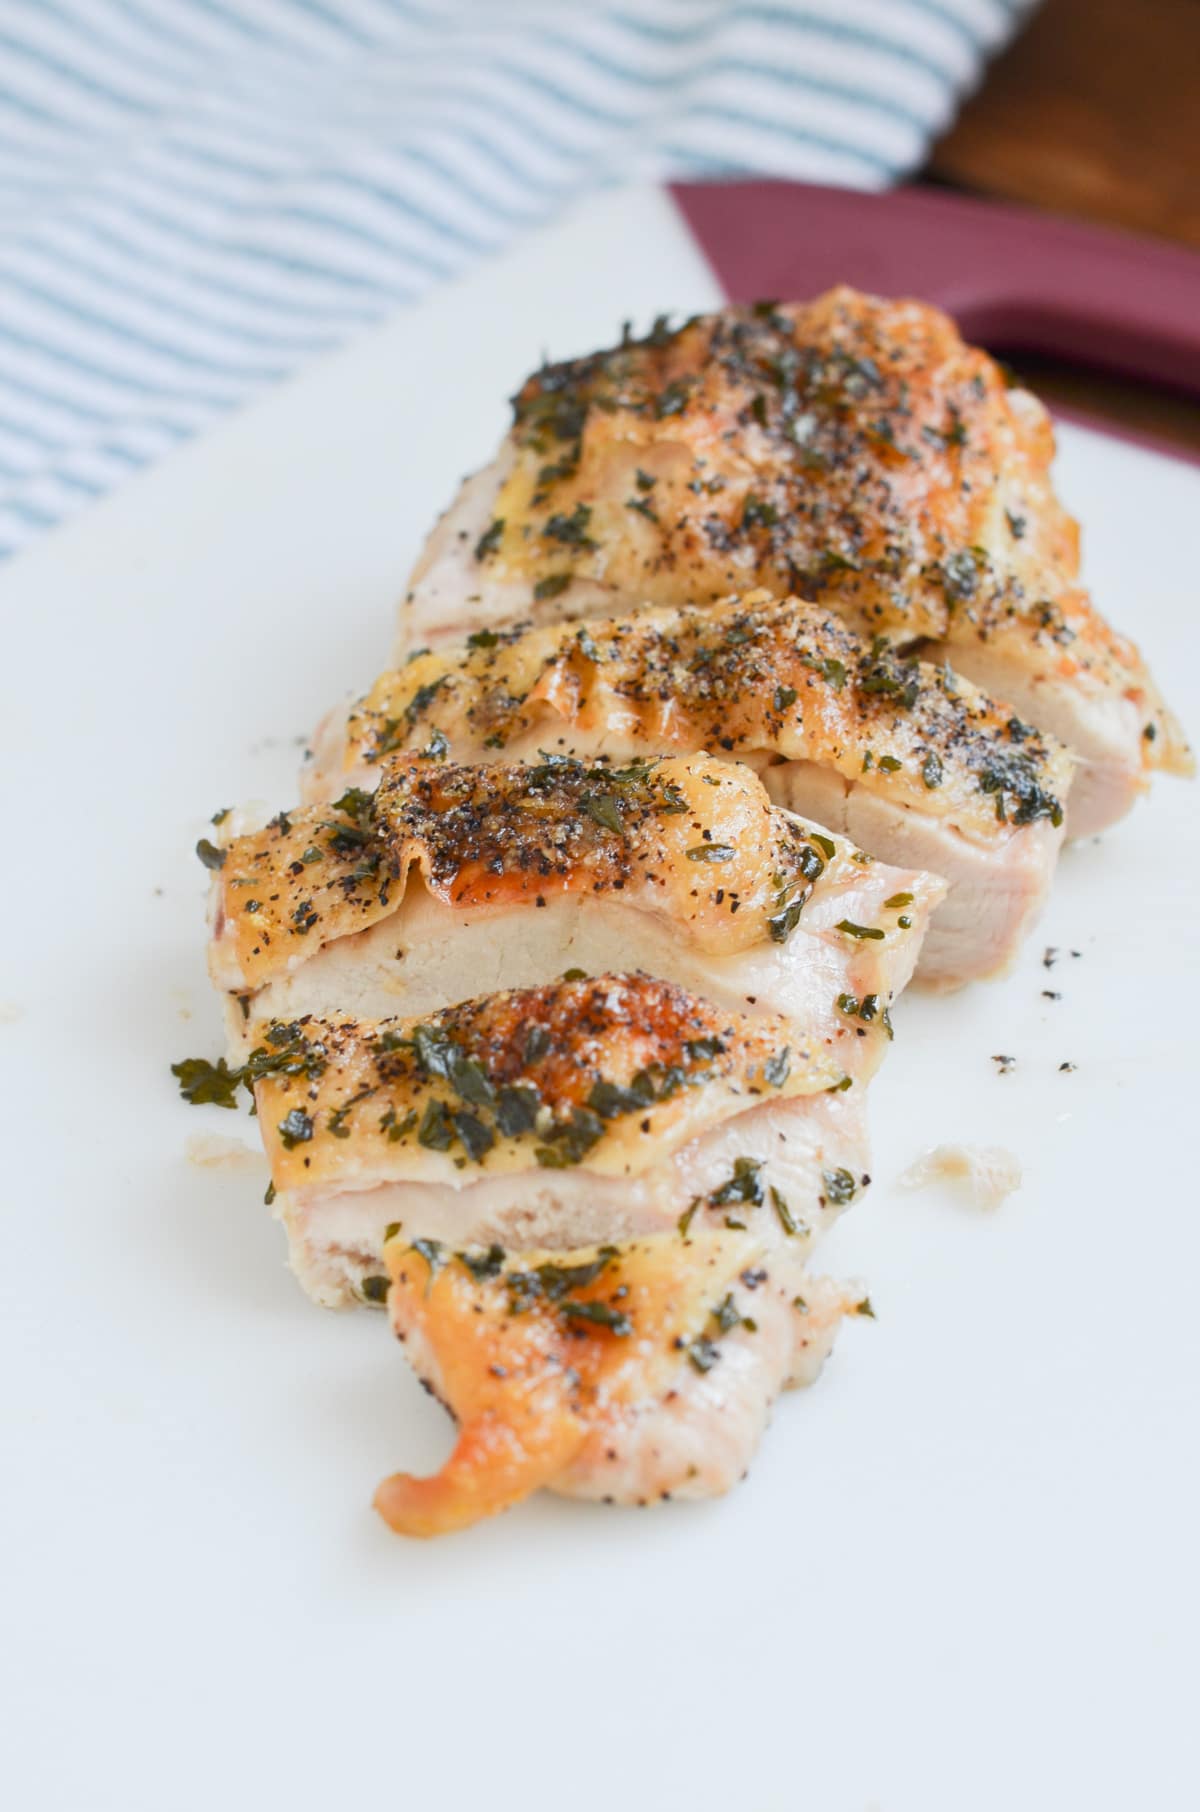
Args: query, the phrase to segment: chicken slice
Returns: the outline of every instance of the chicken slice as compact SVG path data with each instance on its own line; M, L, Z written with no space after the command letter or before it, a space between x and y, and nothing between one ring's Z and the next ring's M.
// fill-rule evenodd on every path
M710 606L659 607L632 617L511 629L446 644L381 677L365 698L327 718L316 738L306 789L311 798L331 797L349 783L370 787L389 752L445 745L459 761L536 760L543 749L594 761L636 758L651 752L709 750L755 767L774 801L843 833L885 861L937 872L951 887L922 944L918 974L928 984L947 987L1007 970L1040 913L1056 863L1074 763L1061 745L1037 732L949 669L898 656L880 637L867 644L825 608L760 592Z
M375 796L353 792L333 807L308 806L275 818L262 832L233 839L214 875L209 967L216 985L230 993L230 1032L235 1055L245 1052L249 1018L287 1020L307 1013L426 1014L470 995L552 981L566 972L641 968L709 996L724 1007L782 1015L834 1052L845 1070L864 1075L880 1059L887 1032L884 1011L910 978L929 914L944 895L944 884L914 869L886 867L774 806L750 770L697 756L598 769L555 757L536 766L469 767L406 756L388 761Z
M425 1479L398 1473L379 1486L375 1506L396 1533L425 1537L462 1529L546 1487L561 1494L629 1504L720 1495L745 1474L780 1389L815 1378L845 1314L868 1309L860 1293L805 1276L791 1255L748 1232L726 1231L517 1255L449 1251L394 1236L385 1250L391 1323L417 1373L453 1414L459 1426L454 1451L438 1473Z
M800 1253L868 1181L862 1089L780 1020L731 1014L658 979L629 973L513 991L458 1005L425 1020L360 1021L337 1017L255 1027L256 1048L246 1067L271 1172L274 1207L288 1234L292 1267L310 1295L330 1307L370 1298L387 1228L453 1245L578 1245L690 1226L756 1225Z
M865 632L887 634L901 649L924 645L1069 745L1083 766L1070 802L1069 833L1092 834L1124 814L1154 768L1191 774L1194 758L1133 643L1107 626L1079 582L1078 531L1050 484L1054 436L1044 408L983 353L965 345L948 317L921 302L881 300L840 287L806 304L731 308L534 374L515 399L515 425L496 463L471 481L437 528L415 571L402 611L402 651L517 619L592 616L647 605L705 603L757 586L819 601Z

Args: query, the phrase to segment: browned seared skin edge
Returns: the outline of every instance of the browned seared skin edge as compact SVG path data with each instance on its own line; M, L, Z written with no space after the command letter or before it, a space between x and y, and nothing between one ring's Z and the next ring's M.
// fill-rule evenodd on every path
M641 1418L699 1391L700 1375L728 1362L724 1349L740 1339L759 1348L750 1358L764 1373L760 1417L743 1404L715 1410L714 1438L729 1442L729 1421L750 1420L737 1457L740 1465L752 1451L770 1398L803 1370L806 1345L827 1351L842 1316L863 1306L852 1291L807 1281L802 1273L774 1278L779 1261L750 1234L723 1232L561 1252L453 1254L426 1242L418 1248L396 1236L385 1247L389 1305L396 1334L406 1343L420 1374L452 1411L460 1427L454 1452L438 1473L424 1479L397 1473L378 1488L375 1506L395 1532L422 1538L459 1530L517 1503L541 1486L603 1496L605 1474ZM667 1421L668 1440L640 1459L636 1497L622 1491L623 1502L712 1494L734 1482L733 1469L689 1463L691 1448L673 1449Z

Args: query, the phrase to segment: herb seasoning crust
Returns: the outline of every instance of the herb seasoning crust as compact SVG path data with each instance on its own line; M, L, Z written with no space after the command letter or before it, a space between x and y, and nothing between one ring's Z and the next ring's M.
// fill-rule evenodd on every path
M602 1175L637 1175L707 1128L762 1098L788 1100L835 1090L845 1074L824 1052L797 1047L786 1024L730 1015L670 984L633 974L558 983L544 988L508 991L455 1005L424 1021L307 1020L254 1027L255 1044L269 1053L253 1086L258 1116L276 1191L355 1178L429 1177L468 1181L476 1166L493 1173L565 1168L581 1162Z
M743 1477L780 1389L815 1378L844 1316L863 1311L862 1293L807 1276L788 1258L746 1232L706 1233L687 1245L670 1237L567 1251L535 1251L511 1258L503 1253L454 1252L394 1237L388 1244L383 1284L395 1330L423 1382L451 1410L459 1427L454 1451L438 1473L425 1479L397 1473L378 1488L375 1505L390 1527L409 1536L432 1536L460 1529L512 1506L542 1486L566 1495L633 1504L718 1495Z
M233 839L212 879L210 970L217 985L244 999L256 1019L351 1006L379 1017L412 993L439 1008L470 990L472 968L520 981L547 981L569 967L610 968L615 947L634 952L617 963L668 968L668 978L707 983L719 994L797 1014L814 1032L840 988L880 994L888 1002L910 976L929 915L944 893L943 884L911 869L890 869L773 805L749 769L699 756L598 767L552 755L534 765L472 767L405 756L388 758L375 795L352 789L331 807L307 806L277 816L262 831ZM849 958L835 927L846 917L871 919L884 939L876 959ZM885 903L899 888L911 897L906 927ZM810 938L836 946L810 967L800 953ZM235 1012L230 1031L244 1050L246 1029ZM785 960L775 952L799 934Z
M477 637L438 647L387 673L346 713L327 720L316 740L317 761L307 778L309 797L328 796L348 783L373 786L381 762L398 748L421 753L435 738L454 759L486 762L530 758L542 743L584 755L706 750L744 761L813 763L892 804L951 821L962 833L984 842L1006 840L1012 829L1042 820L1060 826L1075 764L1058 740L1033 728L951 669L904 655L887 637L861 638L827 608L759 591L710 606L662 607L631 617L541 626L517 625L482 641Z
M1053 432L1044 408L983 353L964 344L949 317L918 301L885 301L840 287L805 304L732 307L579 359L543 367L517 393L513 431L495 467L473 480L435 531L413 575L402 614L401 653L471 629L485 635L507 620L604 614L649 604L703 604L760 586L820 603L867 635L882 634L904 652L924 647L1012 703L1022 717L1061 736L1088 764L1072 801L1072 834L1091 834L1126 811L1152 769L1192 773L1194 759L1134 643L1107 625L1079 581L1079 531L1052 490Z

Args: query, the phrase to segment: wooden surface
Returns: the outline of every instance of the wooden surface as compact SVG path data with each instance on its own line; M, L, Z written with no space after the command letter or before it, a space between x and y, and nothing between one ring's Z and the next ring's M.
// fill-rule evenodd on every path
M1046 209L1103 225L1171 238L1200 249L1200 0L1044 0L1023 32L992 66L952 130L935 146L924 175L927 180ZM1041 391L1200 451L1200 413L1190 401L1042 365L1030 376Z
M1023 32L991 67L978 94L965 107L956 126L935 146L928 172L944 181L1108 224L1162 235L1200 247L1200 0L1044 0Z

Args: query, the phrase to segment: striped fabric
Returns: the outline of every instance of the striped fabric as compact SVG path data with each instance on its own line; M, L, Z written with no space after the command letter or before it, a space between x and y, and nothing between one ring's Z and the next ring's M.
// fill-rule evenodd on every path
M1012 31L1030 0L775 0L631 0L612 6L576 0L35 0L0 0L0 551L6 554L246 399L600 183L752 173L878 188L913 170L992 50Z

